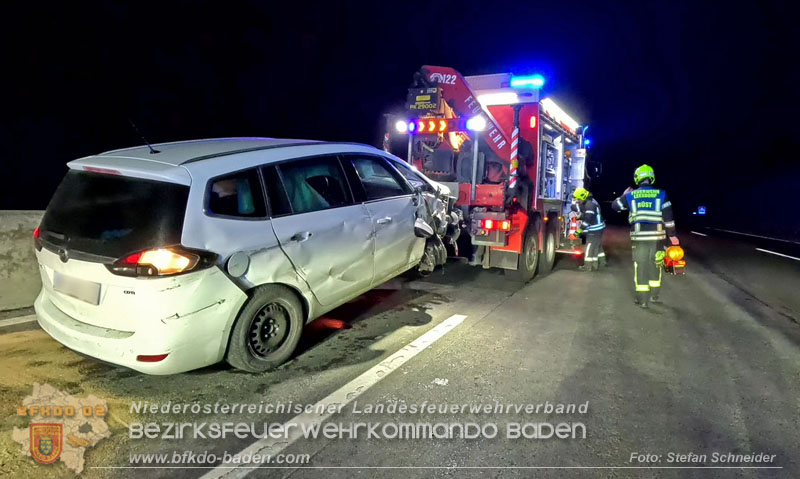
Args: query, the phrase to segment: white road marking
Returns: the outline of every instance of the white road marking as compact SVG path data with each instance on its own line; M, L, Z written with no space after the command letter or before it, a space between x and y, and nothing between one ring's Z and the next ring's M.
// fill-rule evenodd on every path
M418 338L318 402L311 407L312 411L323 410L327 411L333 409L329 405L343 406L354 400L393 371L401 366L463 322L467 316L463 315L453 315ZM321 424L333 414L331 413L318 414L314 413L301 413L283 425L294 424L298 426L290 428L286 438L276 439L267 438L258 440L238 453L239 457L246 454L254 454L275 456L297 440L303 437L303 425L307 429L315 425ZM253 471L238 465L229 465L223 464L205 474L201 478L243 477Z
M705 237L709 235L702 233L694 231L691 231L691 233L697 235Z
M24 316L0 320L0 328L8 327L13 325L25 323L32 322L36 321L36 315L27 315L29 316Z
M708 228L718 231L735 234L752 237L766 239L775 241L788 243L795 244L800 244L800 242L796 242L794 241L777 238L746 233L728 230L713 228Z
M792 259L800 262L800 258L772 251L759 248L756 248L757 251L759 251L771 254L778 256L787 258Z

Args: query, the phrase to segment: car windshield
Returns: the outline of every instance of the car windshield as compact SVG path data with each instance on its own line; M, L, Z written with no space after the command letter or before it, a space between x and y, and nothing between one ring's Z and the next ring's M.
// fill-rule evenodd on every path
M70 170L59 186L48 207L41 223L41 238L47 243L73 251L109 258L118 258L126 254L148 248L180 243L183 220L190 187L171 183L122 176Z

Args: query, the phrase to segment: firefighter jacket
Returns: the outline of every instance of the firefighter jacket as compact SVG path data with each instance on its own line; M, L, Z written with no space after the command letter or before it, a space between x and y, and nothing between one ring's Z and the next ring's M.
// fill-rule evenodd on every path
M605 225L599 205L593 197L589 196L585 201L579 203L578 205L581 216L580 215L581 222L578 229L588 232L602 231L605 227Z
M612 204L612 210L617 211L629 211L629 222L631 226L631 240L638 241L663 240L667 237L675 237L675 225L671 203L668 199L665 191L648 185L644 185L616 199Z

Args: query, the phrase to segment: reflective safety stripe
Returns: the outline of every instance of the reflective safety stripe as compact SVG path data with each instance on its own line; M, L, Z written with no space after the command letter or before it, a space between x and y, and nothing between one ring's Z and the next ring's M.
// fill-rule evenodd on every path
M632 233L631 238L664 238L666 234L654 232L651 234L647 234L643 233L633 234Z
M662 210L666 208L671 207L671 201L666 201L662 206Z
M668 228L673 228L675 226L675 222L673 221L668 222L664 223L664 226Z
M665 239L665 236L659 237L647 236L649 237L631 237L632 242L633 241L657 241Z
M634 215L629 215L634 221L638 220L649 219L659 221L663 221L663 215L659 213L647 212L641 212Z
M626 210L626 208L619 198L616 201L617 205L619 206L621 210Z
M637 214L628 216L628 221L631 223L635 223L638 221L651 221L655 223L660 223L664 221L664 217L660 214L650 213L641 213Z
M606 256L604 252L602 252L598 254L598 257L604 257Z
M632 224L637 224L642 223L647 224L660 225L664 223L660 220L662 219L654 218L639 218L630 222Z
M656 198L655 203L655 211L656 211L660 212L662 208L661 204L661 200L660 198Z
M650 280L649 282L649 286L652 288L660 288L661 286L661 282L659 281Z
M648 292L650 291L650 287L646 284L642 285L638 284L638 263L634 261L634 278L635 288L636 292Z

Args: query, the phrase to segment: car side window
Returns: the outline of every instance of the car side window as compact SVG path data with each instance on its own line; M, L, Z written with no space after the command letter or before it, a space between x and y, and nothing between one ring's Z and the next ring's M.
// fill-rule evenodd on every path
M265 183L270 211L271 217L278 217L292 214L292 208L288 196L276 167L271 165L262 168L262 174Z
M322 156L305 159L300 159L281 164L278 167L282 177L284 187L293 213L298 214L328 209L353 204L342 169L336 156Z
M368 200L374 200L405 195L411 193L406 185L403 184L388 164L386 160L381 158L368 156L351 156L352 163L363 185Z
M430 184L421 178L421 176L408 165L402 162L392 161L391 163L406 179L415 189L421 189L424 191L428 191L433 192L433 189Z
M266 218L266 207L260 180L257 169L251 169L211 179L208 187L206 212L213 215L248 218Z

